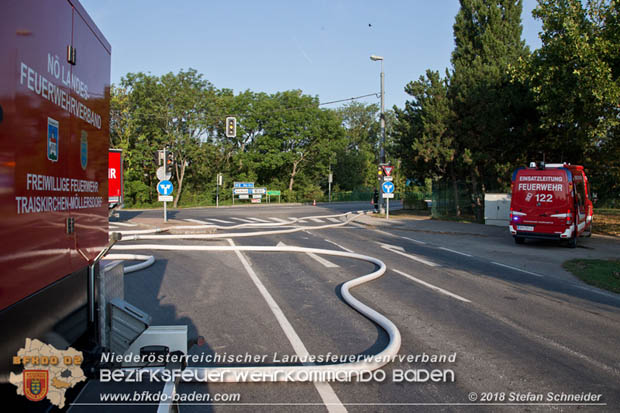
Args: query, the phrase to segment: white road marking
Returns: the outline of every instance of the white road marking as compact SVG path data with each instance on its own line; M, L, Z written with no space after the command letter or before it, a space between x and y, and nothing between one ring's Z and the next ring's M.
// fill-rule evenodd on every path
M250 220L242 218L232 217L230 218L233 219L246 223L255 223L255 221Z
M338 244L328 239L324 239L325 241L334 245L343 250L348 252L353 253L353 251Z
M310 218L311 221L318 223L324 223L324 221L318 218Z
M381 230L375 229L374 231L379 233L393 237L396 236L392 234Z
M405 253L403 248L398 246L394 246L389 244L378 243L382 246L381 247L396 254L404 256L410 259L424 264L430 266L438 268L439 264L412 254Z
M269 217L269 219L270 219L277 222L283 223L290 222L283 219L276 217Z
M196 219L184 219L185 221L190 222L201 224L210 225L214 225L209 222Z
M440 249L454 253L469 257L472 257L472 255L465 253L454 250L447 248L443 247L439 247L439 249Z
M265 300L288 339L297 355L301 358L309 358L309 353L302 341L278 305L259 278L243 254L239 251L235 251L246 271ZM329 412L345 412L347 411L328 382L314 382L314 385ZM231 239L227 240L232 247L236 244Z
M208 218L212 221L213 221L221 223L229 224L233 224L233 222L232 221L228 221L214 218Z
M393 269L393 271L411 280L443 294L447 295L463 302L470 303L471 301L463 297L453 293L441 288L428 283L410 275L396 269Z
M270 223L270 221L259 218L253 217L248 217L248 218L257 222L266 223Z
M414 242L421 244L426 244L426 242L421 241L414 239L402 236L400 238Z
M336 223L340 223L341 221L336 218L332 217L328 217L330 218L326 218L330 221Z
M575 285L575 287L586 291L598 294L617 299L620 298L617 294L607 293L603 291L595 290L597 289L582 286L578 285Z
M493 264L507 268L525 273L539 277L544 277L543 275L535 273L528 271L515 267L492 261L491 263Z
M336 264L335 264L320 256L313 253L307 253L307 255L323 265L328 268L337 268L340 266ZM286 244L280 241L276 246L285 246Z
M111 225L124 226L129 227L133 227L137 226L137 224L121 222L110 222Z
M307 255L314 259L323 265L328 268L336 268L340 266L319 256L313 253L308 253Z

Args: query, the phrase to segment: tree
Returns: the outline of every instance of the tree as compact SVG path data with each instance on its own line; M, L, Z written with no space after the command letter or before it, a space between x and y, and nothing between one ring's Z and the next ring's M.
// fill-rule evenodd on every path
M620 40L620 2L613 0L595 0L584 2L577 0L541 0L532 14L543 22L543 30L541 34L542 46L520 68L520 77L530 83L541 119L541 126L546 134L546 152L557 160L583 164L591 170L595 189L611 198L620 196L620 157L618 137L620 118Z
M346 143L334 154L334 184L343 190L366 189L376 185L376 170L378 162L380 127L378 120L379 107L375 104L367 105L354 102L336 110L344 129Z
M292 192L297 179L306 177L306 185L316 181L322 175L326 176L330 155L343 137L342 129L338 118L332 111L319 109L317 98L304 95L298 89L293 91L279 92L271 96L264 102L261 125L262 132L256 136L251 147L251 155L254 169L261 182L269 182L279 176L288 176L286 188ZM308 166L312 167L306 172Z
M194 70L190 69L176 74L171 73L158 77L141 73L129 73L121 79L121 86L112 88L112 97L111 138L113 144L125 150L126 176L126 191L135 203L144 203L153 199L156 181L154 177L157 167L155 154L165 146L174 154L174 168L177 190L173 205L176 207L182 194L187 168L205 154L200 148L205 142L209 126L213 123L212 119L215 105L215 92L213 86Z
M449 90L454 116L452 125L459 161L466 165L470 179L474 210L478 218L482 218L482 203L481 192L488 188L501 186L512 167L509 160L514 157L513 151L518 143L514 130L524 130L523 119L512 116L514 112L528 97L523 95L524 89L510 80L509 67L527 56L528 51L521 37L521 0L460 0L461 7L456 17L454 28L455 47L451 60L453 67Z

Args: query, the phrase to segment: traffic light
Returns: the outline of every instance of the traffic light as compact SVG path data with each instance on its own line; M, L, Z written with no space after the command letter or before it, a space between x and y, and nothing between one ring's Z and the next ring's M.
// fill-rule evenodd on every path
M236 137L236 118L234 117L227 117L226 120L226 137Z
M165 170L166 174L171 173L172 173L172 167L174 164L174 154L166 149L165 154L165 158L166 156L165 163Z

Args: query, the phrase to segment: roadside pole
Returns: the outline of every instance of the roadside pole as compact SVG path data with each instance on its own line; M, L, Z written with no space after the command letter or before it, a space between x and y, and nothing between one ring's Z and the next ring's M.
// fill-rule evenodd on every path
M168 149L164 147L164 149L158 151L159 163L160 164L156 174L159 181L157 185L158 199L159 202L163 202L163 215L164 222L168 222L167 217L167 202L174 200L172 195L174 187L172 183L169 179L171 178L171 173L168 169L172 162L172 153L169 153Z
M219 189L222 184L222 174L217 173L216 184L216 208L220 207L219 206Z
M330 170L329 174L328 179L329 202L331 202L331 187L333 179L333 175L331 171L332 170ZM331 164L330 163L330 167L331 169Z

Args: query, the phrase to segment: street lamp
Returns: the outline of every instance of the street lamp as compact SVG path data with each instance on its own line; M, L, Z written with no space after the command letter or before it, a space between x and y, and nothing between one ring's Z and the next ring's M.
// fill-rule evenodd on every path
M384 58L381 56L371 55L370 58L373 61L381 61L380 88L381 109L380 114L381 139L380 152L380 164L385 164L386 161L385 156L385 122L384 99L384 75L383 64ZM383 190L380 184L380 190L381 198L380 202L381 206L381 212L383 212Z

